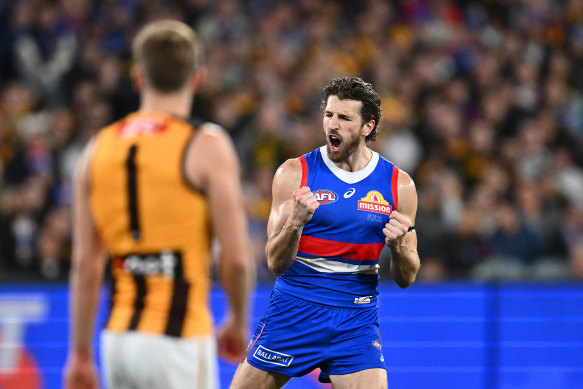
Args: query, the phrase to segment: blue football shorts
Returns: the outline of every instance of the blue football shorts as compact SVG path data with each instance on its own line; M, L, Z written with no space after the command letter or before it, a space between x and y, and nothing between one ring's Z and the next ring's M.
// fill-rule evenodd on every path
M319 367L321 370L319 378L320 382L330 382L329 375L342 375L373 368L386 369L382 350L377 308L347 308L322 305L295 298L280 291L272 291L270 303L263 318L259 322L248 349L247 356L248 363L259 369L283 374L292 377L302 376Z

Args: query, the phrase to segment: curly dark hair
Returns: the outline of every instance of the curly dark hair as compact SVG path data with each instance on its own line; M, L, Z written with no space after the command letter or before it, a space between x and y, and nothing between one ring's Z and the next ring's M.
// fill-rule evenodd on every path
M343 77L334 79L322 89L321 108L324 113L329 96L335 95L341 100L353 100L362 101L361 116L364 123L374 119L375 125L372 131L364 140L367 142L376 140L378 126L381 116L381 109L380 98L378 94L373 88L371 84L364 82L360 77Z

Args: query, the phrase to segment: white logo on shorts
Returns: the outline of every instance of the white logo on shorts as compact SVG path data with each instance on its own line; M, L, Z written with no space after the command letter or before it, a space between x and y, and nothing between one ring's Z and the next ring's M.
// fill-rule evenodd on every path
M363 297L358 297L354 298L354 304L370 304L371 302L371 297L374 297L372 296L365 296Z
M289 367L294 357L286 354L271 350L267 349L260 345L256 350L253 356L259 360L268 363L282 366Z

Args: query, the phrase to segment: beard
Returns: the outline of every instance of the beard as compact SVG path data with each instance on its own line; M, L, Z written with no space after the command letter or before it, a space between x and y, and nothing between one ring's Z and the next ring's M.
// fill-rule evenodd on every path
M348 160L349 156L355 152L358 148L360 144L361 140L359 136L349 139L343 140L341 146L338 150L334 151L331 148L329 140L326 145L328 156L331 161L337 163L343 162Z

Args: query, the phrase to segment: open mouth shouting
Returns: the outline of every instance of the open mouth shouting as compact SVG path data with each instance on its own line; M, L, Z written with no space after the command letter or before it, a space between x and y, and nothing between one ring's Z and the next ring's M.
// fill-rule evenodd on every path
M339 150L341 145L342 145L342 141L341 138L334 134L329 134L328 137L329 145L332 152L335 152Z

